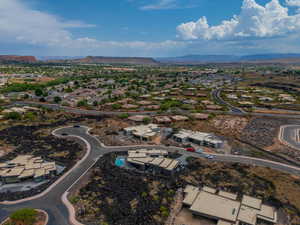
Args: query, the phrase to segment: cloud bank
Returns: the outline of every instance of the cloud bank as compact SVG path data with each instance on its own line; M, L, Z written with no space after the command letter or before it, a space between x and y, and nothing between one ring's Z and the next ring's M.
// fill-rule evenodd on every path
M221 24L214 26L209 25L206 16L202 17L196 22L193 21L179 25L177 29L180 38L187 40L230 40L253 39L281 37L294 33L300 32L300 12L293 15L289 15L288 8L281 5L279 0L272 0L264 6L257 4L255 0L244 0L240 15L235 15L229 20L222 21ZM287 0L286 3L291 6L300 6L300 0Z
M86 29L95 27L96 26L79 21L70 21L62 19L57 16L41 11L32 9L21 0L1 0L0 7L0 43L13 44L23 44L42 47L50 49L53 52L61 52L61 55L76 54L99 54L99 53L111 55L126 55L155 54L156 50L168 51L183 44L176 41L149 42L137 41L127 42L107 41L103 41L87 37L75 38L70 30L75 28Z
M294 7L300 7L300 0L286 0L286 4L289 6Z
M285 5L280 4L278 0L273 0L263 6L256 3L255 0L244 0L240 14L234 16L229 20L224 20L218 25L214 26L210 26L206 17L202 17L197 22L192 21L187 23L182 24L177 27L178 39L175 39L175 28L173 40L165 40L157 42L135 41L102 41L100 37L96 39L86 36L75 36L72 31L75 29L95 29L95 25L90 24L80 21L69 21L52 14L47 13L40 10L35 10L22 0L0 0L0 50L1 54L24 54L47 55L100 55L123 56L171 56L189 54L250 54L272 52L300 52L300 15L297 11L300 7L300 0L286 0ZM172 7L177 7L188 0L157 0L156 4L150 4L145 9L151 10ZM294 13L289 12L289 7L293 7Z

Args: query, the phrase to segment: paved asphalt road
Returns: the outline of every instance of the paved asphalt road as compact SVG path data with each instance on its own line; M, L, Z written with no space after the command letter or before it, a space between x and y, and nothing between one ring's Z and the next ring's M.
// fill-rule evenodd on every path
M218 104L227 106L229 108L230 112L240 114L246 114L244 113L246 112L241 109L232 105L224 100L223 99L221 96L221 93L222 89L216 89L212 91L212 96Z
M282 137L281 137L284 142L285 142L291 147L300 151L300 138L299 140L300 133L299 135L300 129L300 124L298 125L291 125L283 126L282 131Z
M104 154L111 152L123 151L127 151L130 149L137 149L141 148L140 146L130 147L131 146L109 147L103 147L96 137L86 134L87 128L83 127L78 128L70 127L68 128L63 128L56 131L56 134L60 134L65 133L69 135L79 136L87 141L91 146L91 150L86 159L75 168L59 183L51 189L48 193L43 196L33 200L30 200L26 202L13 205L8 205L0 204L0 221L4 220L11 212L17 209L25 207L31 207L45 210L49 215L49 225L70 225L68 211L64 204L62 203L61 196L67 191L70 186L74 183L94 164L96 160ZM295 167L270 161L240 156L226 155L218 155L216 154L212 160L226 162L234 162L267 167L300 176L300 168ZM200 158L205 156L195 153L187 152L182 149L174 147L156 146L147 146L142 148L151 149L153 148L158 149L166 149L170 151L178 151L189 156L192 156Z
M62 110L69 113L84 115L100 116L111 115L118 115L126 113L130 115L155 115L158 113L156 112L117 112L113 111L111 112L103 111L91 110L87 110L69 107L53 104L44 103L32 102L16 102L11 105L14 106L18 105L25 106L29 106L33 105L37 106L41 106L52 109L53 110ZM226 102L222 99L218 99L223 102L230 107L230 111L226 112L218 111L205 111L203 112L220 114L237 115L246 115L261 116L274 117L283 118L300 119L300 115L289 114L263 113L247 113L243 111L243 110L230 105L230 104ZM216 95L215 91L213 91L212 95ZM220 104L222 104L221 101Z

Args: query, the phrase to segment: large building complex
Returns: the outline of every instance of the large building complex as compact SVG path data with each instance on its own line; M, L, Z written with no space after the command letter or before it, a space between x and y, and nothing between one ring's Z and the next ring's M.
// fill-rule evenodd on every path
M38 182L51 177L51 176L56 175L57 169L55 162L46 162L40 157L35 157L31 155L21 155L10 161L4 163L0 163L0 181L3 183L16 183L21 182L27 180L33 180Z
M151 171L155 173L157 172L160 173L169 174L173 174L180 169L180 162L177 160L171 159L166 157L168 154L168 152L163 150L139 150L135 151L129 151L128 153L127 162L132 165L141 169Z
M207 187L203 187L201 190L197 187L192 186L188 185L185 189L185 197L183 202L186 206L190 207L191 212L195 215L203 216L217 221L217 225L256 225L261 222L269 224L277 224L277 212L273 207L263 204L261 199L256 198L245 195L243 196L241 201L237 200L238 196L236 194L223 191L218 191L215 189Z
M217 137L211 134L207 133L193 131L182 129L177 133L173 135L173 139L178 142L182 143L186 142L190 142L198 145L210 147L215 148L221 148L224 142Z

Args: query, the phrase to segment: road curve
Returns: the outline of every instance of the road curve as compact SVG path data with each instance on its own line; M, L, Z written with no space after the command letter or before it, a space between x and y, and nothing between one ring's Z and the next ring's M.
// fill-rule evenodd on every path
M70 128L63 128L56 131L56 135L68 132L72 137L76 137L85 140L90 146L90 151L88 151L86 157L81 161L74 166L64 177L64 179L62 179L54 186L41 195L36 196L23 200L9 203L5 202L0 203L0 221L2 221L13 211L20 208L28 207L41 209L46 211L49 215L49 221L48 225L70 225L69 218L69 213L67 207L63 203L61 198L63 195L69 188L72 185L93 165L102 154L107 153L105 150L98 145L97 139L86 133L86 128L77 128L76 132L72 133Z
M141 148L141 146L130 146L108 147L104 145L95 137L89 134L87 127L81 127L77 128L73 127L68 127L55 130L55 136L64 133L69 135L60 137L76 137L84 141L88 147L88 150L85 157L68 172L63 179L62 179L54 186L43 194L32 198L14 202L10 204L0 204L0 221L2 221L14 210L25 207L37 208L46 211L49 215L49 221L48 225L75 225L79 224L75 219L74 211L66 199L67 194L69 190L95 163L102 155L112 152L128 151L128 150ZM285 172L291 174L300 176L300 168L272 161L242 156L214 154L214 161L224 162L239 163L250 165L266 167ZM192 156L198 158L203 158L204 155L188 152L183 149L175 147L157 146L142 146L142 148L151 149L163 149L174 152L177 151L188 156Z
M216 89L214 90L213 90L211 94L213 98L218 104L227 106L229 108L230 112L238 114L246 114L246 112L239 108L234 106L227 102L221 97L221 93L222 89Z
M292 148L300 151L300 124L298 125L285 125L280 127L279 138L280 141L284 144Z

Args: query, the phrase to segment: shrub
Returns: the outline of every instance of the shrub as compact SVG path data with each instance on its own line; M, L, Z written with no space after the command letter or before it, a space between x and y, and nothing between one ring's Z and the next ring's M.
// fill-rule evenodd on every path
M24 208L16 211L10 215L10 219L13 225L32 225L36 222L38 213L36 210L28 208Z
M128 113L123 113L119 115L119 118L122 119L126 119L130 116L129 115Z
M57 96L54 97L54 102L58 104L59 103L62 101L61 97Z
M84 107L88 106L88 104L87 100L82 100L78 102L77 105L79 107Z
M151 118L147 117L146 116L143 120L143 121L145 124L149 124L151 122Z
M114 110L120 109L122 106L119 104L113 104L112 107Z
M22 116L20 113L16 112L10 112L4 115L5 119L15 120L19 120L23 117Z

